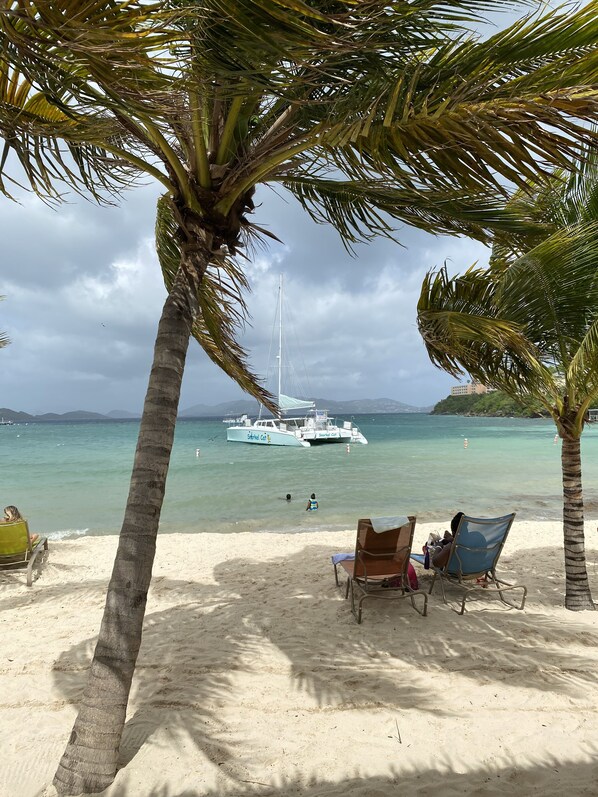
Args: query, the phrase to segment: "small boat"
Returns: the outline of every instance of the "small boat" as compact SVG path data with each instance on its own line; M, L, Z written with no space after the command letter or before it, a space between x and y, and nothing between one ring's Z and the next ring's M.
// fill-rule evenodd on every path
M340 427L335 423L335 419L329 416L327 410L315 409L315 402L294 398L281 393L282 383L282 275L279 284L278 316L279 322L279 342L277 362L278 378L278 415L274 418L251 420L246 415L242 417L241 422L230 425L227 431L227 441L266 445L308 447L321 444L342 443L349 444L354 443L367 444L367 440L356 425L351 421L344 421ZM297 417L285 417L286 413L305 409L305 414Z
M236 417L229 416L222 419L223 423L231 425L244 424L248 418L247 414L243 414L242 416Z

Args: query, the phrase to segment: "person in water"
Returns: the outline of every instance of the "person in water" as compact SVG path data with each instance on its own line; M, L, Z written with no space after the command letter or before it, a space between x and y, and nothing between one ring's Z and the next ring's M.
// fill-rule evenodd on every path
M9 505L4 508L4 517L0 519L0 523L9 523L19 521L24 519L16 506L12 505ZM37 534L30 534L30 539L32 543L38 539L39 535Z
M289 502L292 500L292 497L290 493L287 493L286 496L286 501Z
M313 492L307 502L306 511L314 511L318 509L318 501L316 500L316 496Z

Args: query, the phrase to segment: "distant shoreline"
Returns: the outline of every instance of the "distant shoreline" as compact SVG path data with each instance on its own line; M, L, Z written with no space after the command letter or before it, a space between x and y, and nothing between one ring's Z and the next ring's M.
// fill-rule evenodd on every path
M87 413L80 411L59 415L55 414L31 415L9 410L5 410L3 415L0 409L0 417L14 425L30 423L71 423L140 421L141 415L119 416L102 415L98 413ZM430 414L429 408L424 411L406 410L383 411L379 410L364 410L359 412L355 411L332 410L331 414L342 416L349 415L353 416L415 414ZM225 414L219 412L212 415L195 415L181 414L177 416L177 421L209 420L213 421L222 420Z

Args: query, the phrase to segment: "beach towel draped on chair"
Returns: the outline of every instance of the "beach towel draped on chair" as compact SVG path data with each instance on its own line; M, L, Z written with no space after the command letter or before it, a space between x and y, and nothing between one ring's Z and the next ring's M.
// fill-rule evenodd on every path
M48 541L46 537L39 537L32 543L27 521L23 519L18 521L0 523L0 569L7 569L27 565L27 586L31 586L33 579L33 567L36 562L41 565L46 557L48 549Z
M496 576L496 566L515 516L515 512L498 518L476 518L462 515L452 542L448 560L444 566L440 568L430 564L434 572L429 591L430 595L439 578L444 602L448 603L444 589L445 581L464 590L459 613L464 614L467 598L497 593L502 602L517 609L523 609L527 593L527 587L503 581ZM502 594L514 590L522 591L521 603L517 604L508 601ZM423 565L425 556L411 553L412 559Z
M346 554L338 554L332 557L336 583L339 587L338 567L342 568L347 575L345 598L351 597L351 610L358 623L362 621L362 605L366 599L372 597L385 599L410 598L413 608L425 617L427 613L427 595L419 589L411 589L408 576L409 560L416 521L415 517L399 517L401 518L359 519L358 524L355 551L354 555ZM422 599L422 608L417 608L416 597ZM376 531L374 527L385 529ZM391 519L396 523L394 527Z

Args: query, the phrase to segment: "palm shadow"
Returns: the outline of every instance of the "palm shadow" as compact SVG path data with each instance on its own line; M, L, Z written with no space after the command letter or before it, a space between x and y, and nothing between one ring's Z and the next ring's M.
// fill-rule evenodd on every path
M526 612L509 611L496 601L483 603L459 617L439 600L432 600L429 617L421 618L405 601L398 604L375 603L366 609L362 626L356 625L341 591L334 586L329 546L311 545L292 555L264 562L245 558L230 559L214 569L216 584L159 578L152 585L151 593L174 603L170 608L145 615L144 635L131 695L132 715L125 724L119 766L125 767L158 728L168 728L169 745L189 736L203 755L235 782L240 782L239 747L232 743L225 710L234 701L243 712L239 682L250 683L253 671L263 669L264 652L273 657L300 703L313 704L322 710L337 709L348 703L356 708L383 706L447 716L454 715L426 685L427 677L450 671L478 681L481 668L485 679L499 683L516 677L527 689L579 697L593 681L594 658L573 651L582 636L589 649L598 645L598 634L573 618L569 622L532 610L533 593ZM80 700L95 640L89 639L59 656L53 672L56 683L69 703ZM526 570L525 561L504 559L515 578ZM545 579L549 597L560 581L557 575ZM251 743L243 739L245 758L252 757ZM423 676L417 679L402 676L411 669Z

